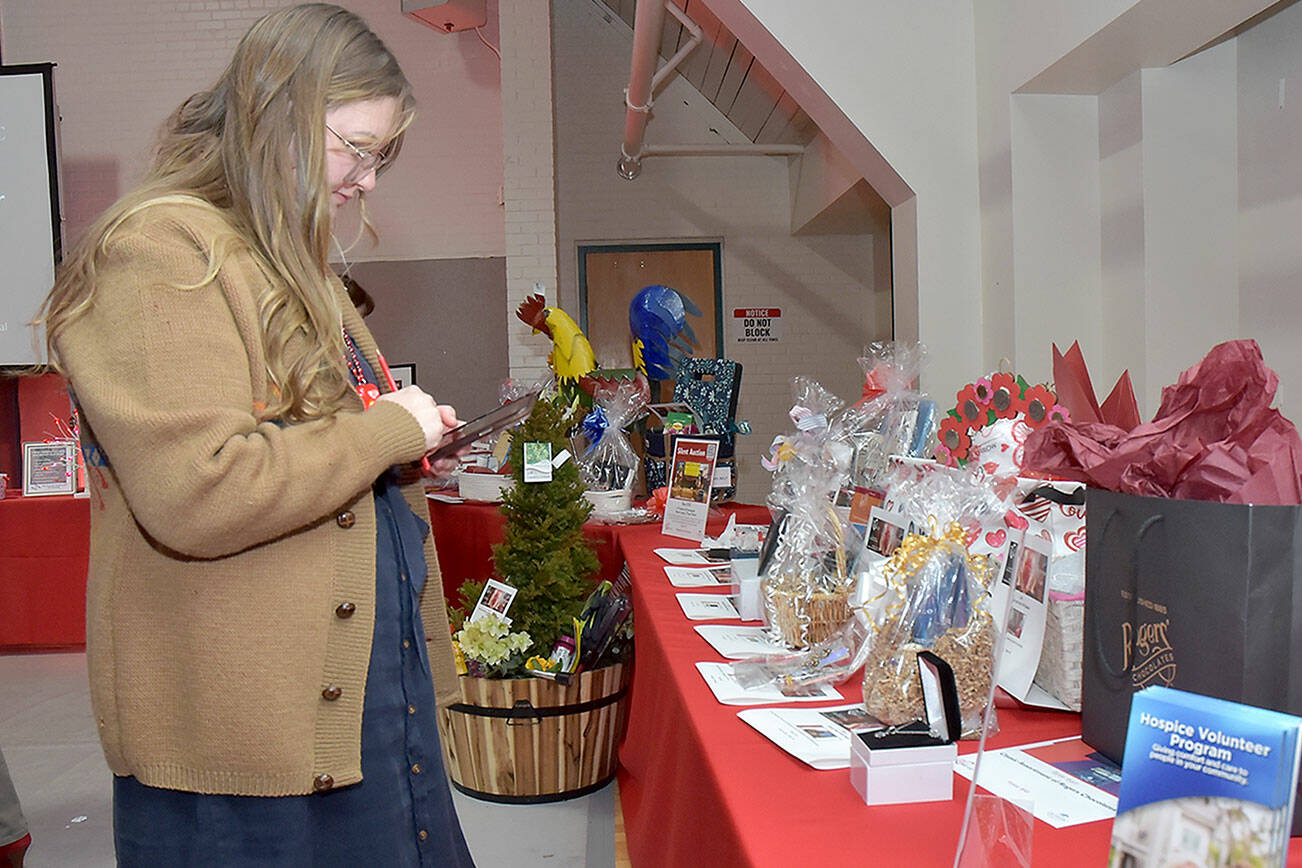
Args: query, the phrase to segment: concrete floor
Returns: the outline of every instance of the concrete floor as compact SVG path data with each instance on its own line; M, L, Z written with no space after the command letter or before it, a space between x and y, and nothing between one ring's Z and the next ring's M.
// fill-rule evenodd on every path
M111 807L111 775L103 759L92 722L84 653L0 656L0 742L34 839L26 864L30 868L102 868L113 865ZM475 800L453 792L468 844L479 868L550 866L558 868L608 868L615 864L615 798L613 784L592 795L556 804L532 806L506 806Z

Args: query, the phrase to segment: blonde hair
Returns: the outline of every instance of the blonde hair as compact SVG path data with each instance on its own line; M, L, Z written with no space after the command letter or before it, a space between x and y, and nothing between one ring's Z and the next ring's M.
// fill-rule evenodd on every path
M328 269L332 213L325 164L325 112L340 105L374 98L395 97L399 107L398 123L384 147L386 165L397 155L415 110L410 86L392 54L358 15L336 6L312 2L270 13L253 24L215 85L186 99L166 121L151 168L142 183L98 218L63 265L37 322L45 324L50 363L58 369L57 342L65 327L93 304L97 269L118 226L150 205L173 201L196 201L221 211L235 237L215 239L203 284L213 279L233 247L247 246L269 277L269 286L260 301L260 317L269 378L275 389L264 416L295 421L328 416L340 407L349 389L340 324L341 308ZM307 350L291 337L301 331L308 335ZM370 229L363 204L362 224Z

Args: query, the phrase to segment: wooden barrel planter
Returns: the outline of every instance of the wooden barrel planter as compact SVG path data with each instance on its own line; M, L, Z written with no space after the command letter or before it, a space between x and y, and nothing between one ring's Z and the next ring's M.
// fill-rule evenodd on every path
M630 667L620 664L580 673L568 686L539 678L495 679L464 676L459 679L462 700L439 712L439 722L444 758L454 786L467 795L487 801L522 804L562 801L591 793L606 785L615 776L618 748L626 726Z

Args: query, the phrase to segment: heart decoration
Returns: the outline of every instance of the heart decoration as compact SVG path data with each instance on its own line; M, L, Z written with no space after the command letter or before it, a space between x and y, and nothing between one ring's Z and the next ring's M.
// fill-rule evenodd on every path
M986 543L996 550L1002 546L1006 539L1006 532L1002 528L994 531L988 532L985 536Z
M1063 539L1068 548L1074 551L1079 551L1083 549L1086 543L1086 528L1082 526L1075 531L1064 535Z

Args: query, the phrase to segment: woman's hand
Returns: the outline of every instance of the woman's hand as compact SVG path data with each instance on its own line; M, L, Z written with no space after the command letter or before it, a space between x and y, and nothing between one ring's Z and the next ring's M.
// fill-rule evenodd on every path
M438 405L432 397L417 386L412 385L380 396L379 401L391 401L406 409L416 420L421 427L424 436L426 452L431 451L439 445L447 431L460 424L455 411L450 405Z
M463 449L457 453L457 457L447 457L430 462L428 474L436 479L441 479L451 475L459 465L461 456L467 450ZM449 405L438 405L439 409L442 414L446 433L463 423L456 417L456 411Z

